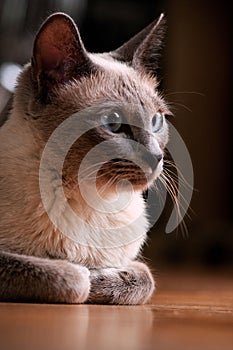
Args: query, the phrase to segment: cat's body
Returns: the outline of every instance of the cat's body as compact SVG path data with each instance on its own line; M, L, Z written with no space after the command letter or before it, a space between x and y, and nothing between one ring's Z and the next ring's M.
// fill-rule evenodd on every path
M146 302L154 290L154 282L148 267L142 263L136 261L146 237L148 226L145 203L141 194L158 176L162 169L161 155L167 140L167 128L164 120L162 129L156 131L156 142L148 126L155 113L167 113L167 106L155 90L157 84L150 71L155 52L149 53L152 38L159 44L161 33L160 23L151 25L128 46L109 54L88 54L84 48L76 28L70 18L62 14L55 14L43 25L35 41L32 63L25 67L19 78L10 117L0 130L0 300L7 300L80 303L85 301L107 303L134 304ZM54 225L42 201L39 177L43 152L50 136L61 124L73 114L89 108L109 108L109 103L115 116L120 117L114 111L128 104L136 106L132 118L136 115L144 132L137 126L132 126L130 132L125 129L120 132L112 129L112 123L97 128L73 144L65 160L63 172L59 174L52 161L59 157L57 149L52 154L51 163L44 172L46 192L49 200L56 209L55 214L60 226ZM107 140L124 159L123 150L127 148L132 151L128 144L129 133L134 133L132 138L150 151L145 157L152 157L158 164L154 166L146 159L150 175L146 181L144 175L130 163L126 167L122 160L108 163L107 171L103 167L99 185L100 189L109 184L104 194L106 201L96 201L93 207L83 197L77 179L77 171L85 154L99 143ZM115 175L117 181L126 179L132 182L134 191L126 186L121 192L133 196L127 206L115 213L103 211L108 208L108 204L117 199L115 184L111 180ZM91 198L94 190L93 183L87 177L82 184L82 190ZM60 201L60 180L62 182L66 199L66 205ZM116 176L116 162L126 169ZM134 125L136 121L127 115L127 125ZM76 215L70 215L68 204ZM147 50L148 60L142 53ZM141 113L145 113L145 120L141 119Z

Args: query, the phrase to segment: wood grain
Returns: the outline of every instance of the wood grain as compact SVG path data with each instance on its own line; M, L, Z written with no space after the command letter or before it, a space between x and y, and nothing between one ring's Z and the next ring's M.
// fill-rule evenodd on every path
M103 350L118 349L137 350L141 349L172 350L233 350L233 281L227 276L219 275L213 276L201 273L184 273L170 272L159 276L159 289L149 304L141 306L74 305L21 304L5 303L0 303L0 350L34 350L41 349L50 350L99 349Z

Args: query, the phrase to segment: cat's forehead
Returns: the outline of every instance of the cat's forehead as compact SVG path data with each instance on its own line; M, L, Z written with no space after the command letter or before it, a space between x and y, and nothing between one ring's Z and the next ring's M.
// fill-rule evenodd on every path
M76 103L79 105L81 100L83 105L78 107L82 108L104 104L110 102L111 102L114 107L114 103L118 105L120 104L134 106L136 110L138 106L143 107L147 114L152 114L159 110L165 113L166 105L157 90L157 80L153 77L149 76L143 72L139 72L126 64L113 59L106 54L92 54L91 58L97 68L97 70L90 76L86 76L81 79L81 81L75 80L72 84L61 90L61 95L64 102L65 103L74 105Z
M155 101L158 94L156 89L158 84L156 78L147 75L140 71L133 69L132 66L127 65L126 63L120 62L114 59L108 54L95 54L91 56L91 57L102 73L103 83L105 83L107 88L114 89L114 92L117 93L123 97L123 96L131 101L139 102L147 104L149 103L149 100Z

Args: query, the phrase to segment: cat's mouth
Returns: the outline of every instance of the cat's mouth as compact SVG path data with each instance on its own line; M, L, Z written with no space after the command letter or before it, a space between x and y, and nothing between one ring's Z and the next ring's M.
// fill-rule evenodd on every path
M109 187L114 186L121 181L122 186L126 187L130 185L136 190L141 190L143 191L150 187L156 179L160 174L162 170L162 162L153 168L147 164L142 162L140 166L134 162L130 160L126 159L115 158L105 163L99 170L97 176L97 181L101 185L104 181Z

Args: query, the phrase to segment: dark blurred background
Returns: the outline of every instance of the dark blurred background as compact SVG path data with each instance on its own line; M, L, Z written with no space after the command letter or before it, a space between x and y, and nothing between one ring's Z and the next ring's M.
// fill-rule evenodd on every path
M87 49L94 52L108 51L117 47L157 17L162 11L166 14L168 26L165 46L158 73L162 89L171 105L175 116L172 122L184 140L189 150L194 168L195 190L191 204L190 218L185 219L188 231L188 238L183 236L181 228L170 234L165 234L165 227L173 206L169 202L159 221L149 234L148 247L145 248L145 254L151 264L159 269L165 266L194 266L223 271L230 270L233 265L233 216L232 151L233 147L231 98L232 58L232 39L230 1L191 1L179 0L175 1L135 0L24 0L1 0L0 5L0 112L4 108L13 89L11 81L19 65L25 64L30 57L34 35L43 20L54 11L63 11L71 15L78 25Z

